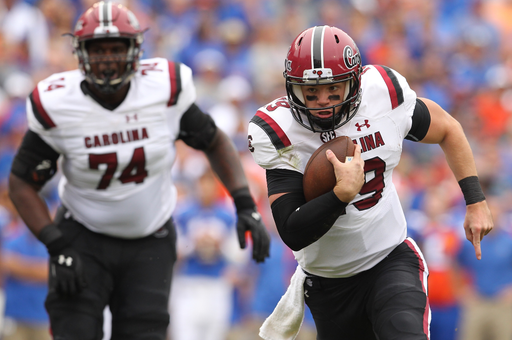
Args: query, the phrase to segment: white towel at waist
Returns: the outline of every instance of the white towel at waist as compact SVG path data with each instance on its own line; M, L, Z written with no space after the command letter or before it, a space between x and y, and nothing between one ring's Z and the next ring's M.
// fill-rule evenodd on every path
M304 317L305 306L304 297L304 288L303 286L306 275L299 264L291 279L290 285L285 293L281 298L273 312L264 322L260 329L259 336L266 340L294 340L300 330Z

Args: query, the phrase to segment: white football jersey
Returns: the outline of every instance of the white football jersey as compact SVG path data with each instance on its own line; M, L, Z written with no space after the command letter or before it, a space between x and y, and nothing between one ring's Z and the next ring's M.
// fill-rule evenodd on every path
M176 205L177 193L171 177L171 168L174 162L176 150L174 144L179 132L180 119L196 98L191 69L185 65L171 62L161 58L141 60L139 69L131 80L130 89L124 101L114 110L106 109L81 90L80 84L86 77L78 70L55 74L40 82L27 101L28 127L60 154L59 165L63 175L59 185L60 198L75 219L94 232L125 238L137 238L149 235L162 226L170 217Z
M349 136L353 141L361 146L366 180L360 192L346 208L346 214L341 215L330 230L316 242L294 253L297 260L303 269L310 273L324 277L347 277L371 268L377 264L406 238L406 222L397 192L392 181L392 174L400 159L403 141L412 126L412 116L416 102L416 94L409 86L406 80L395 71L383 66L366 66L361 77L361 102L357 114L346 124L331 133L314 133L298 124L292 116L286 96L282 97L260 108L249 124L249 148L257 164L266 169L287 169L303 173L306 165L313 152L324 143L338 136Z

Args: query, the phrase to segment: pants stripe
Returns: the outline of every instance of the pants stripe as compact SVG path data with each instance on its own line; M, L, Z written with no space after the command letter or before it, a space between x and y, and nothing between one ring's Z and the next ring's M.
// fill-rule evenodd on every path
M428 275L429 273L427 265L422 253L418 246L412 238L407 238L405 241L412 251L413 250L418 258L420 270L419 277L422 283L423 289L427 297L424 316L423 319L423 323L424 331L427 336L427 340L430 340L430 334L431 312L429 303L428 292Z

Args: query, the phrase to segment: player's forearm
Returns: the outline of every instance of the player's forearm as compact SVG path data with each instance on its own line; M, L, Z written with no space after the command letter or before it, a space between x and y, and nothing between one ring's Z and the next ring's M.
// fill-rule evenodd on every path
M444 152L447 162L458 181L469 176L476 176L476 168L471 149L460 123L433 101L425 98L420 98L422 102L426 105L430 114L431 118L429 129L426 135L421 142L424 143L435 143L440 145Z
M216 134L212 143L205 153L210 163L212 168L226 188L230 193L241 188L248 187L248 183L237 151L229 137L218 128Z
M52 222L46 203L40 197L37 190L33 186L16 176L17 175L10 174L9 181L9 195L20 216L31 231L37 236L38 236L41 229Z
M444 152L447 162L457 181L470 176L477 176L477 171L473 155L469 144L459 123L454 120L452 127L443 140L440 145Z

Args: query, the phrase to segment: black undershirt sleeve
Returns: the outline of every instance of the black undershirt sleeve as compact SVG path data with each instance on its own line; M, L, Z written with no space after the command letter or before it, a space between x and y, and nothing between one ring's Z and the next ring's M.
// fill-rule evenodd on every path
M196 104L192 104L188 110L183 115L180 121L180 130L178 138L184 141L188 145L199 150L206 150L210 145L214 137L217 130L216 125L211 116L203 112Z
M266 178L267 182L268 196L275 194L292 192L296 192L303 193L303 176L300 172L288 170L280 169L272 169L270 170L266 170Z
M28 130L25 135L11 166L11 172L15 175L30 183L40 186L44 185L57 171L57 161L60 155L58 152L57 152L43 140L37 134L30 130Z
M431 121L430 113L425 103L421 100L417 98L415 107L412 118L412 126L408 134L405 139L417 142L421 141L426 135L429 129Z
M347 204L339 200L333 190L306 203L302 189L302 174L289 170L266 170L269 195L287 192L273 202L271 207L275 223L279 233L284 243L293 250L297 251L315 242L328 232L340 215L344 213Z

